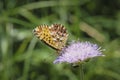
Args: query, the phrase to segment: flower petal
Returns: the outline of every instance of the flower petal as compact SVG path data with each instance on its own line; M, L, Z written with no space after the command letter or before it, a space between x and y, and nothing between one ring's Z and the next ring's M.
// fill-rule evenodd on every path
M60 54L53 63L63 63L61 62L75 63L80 61L84 61L90 58L96 57L99 56L104 56L102 53L102 51L100 47L96 44L93 44L89 42L72 42L71 44L66 47L64 47L60 53Z

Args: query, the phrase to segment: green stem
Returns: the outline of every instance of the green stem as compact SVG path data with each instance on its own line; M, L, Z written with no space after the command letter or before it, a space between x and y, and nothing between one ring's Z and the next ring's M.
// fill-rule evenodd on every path
M30 44L26 53L27 55L26 59L25 59L23 73L22 80L28 80L28 75L30 67L30 61L32 54L32 52L36 43L37 42L35 38L33 38L30 43Z
M80 80L84 80L84 73L83 68L83 64L81 62L80 67Z

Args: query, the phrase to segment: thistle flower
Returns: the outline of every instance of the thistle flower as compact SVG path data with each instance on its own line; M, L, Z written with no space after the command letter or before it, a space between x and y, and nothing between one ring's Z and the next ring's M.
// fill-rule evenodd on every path
M91 58L100 56L104 56L102 53L103 50L100 48L102 47L100 47L96 44L91 43L86 41L87 42L73 42L69 45L66 47L64 47L60 53L60 54L53 63L60 63L64 62L73 63L82 62L86 60Z

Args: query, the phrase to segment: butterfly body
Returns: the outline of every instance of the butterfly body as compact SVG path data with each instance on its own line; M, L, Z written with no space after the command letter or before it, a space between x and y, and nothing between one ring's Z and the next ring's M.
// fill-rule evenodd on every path
M53 24L50 26L43 24L45 25L41 25L37 27L33 30L35 36L39 38L40 40L44 42L51 47L57 50L61 50L65 45L68 37L68 34L64 26L60 24Z

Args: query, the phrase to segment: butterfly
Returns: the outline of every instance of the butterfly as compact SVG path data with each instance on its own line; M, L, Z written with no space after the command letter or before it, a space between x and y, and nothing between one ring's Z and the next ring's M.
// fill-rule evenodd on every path
M68 39L68 34L66 28L61 24L53 24L49 26L45 24L41 25L37 27L33 30L34 35L39 39L45 43L49 46L56 50L60 51L63 47L65 47L67 39Z

